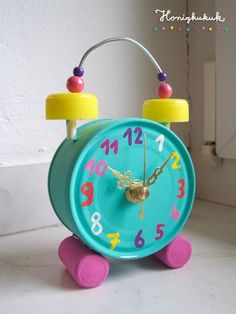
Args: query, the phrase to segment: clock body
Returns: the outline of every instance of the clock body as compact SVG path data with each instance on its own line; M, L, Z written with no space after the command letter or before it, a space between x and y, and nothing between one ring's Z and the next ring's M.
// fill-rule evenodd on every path
M182 229L191 211L195 192L195 177L192 162L188 152L181 140L168 128L158 123L144 119L135 118L114 120L110 119L95 120L77 128L77 140L65 140L59 147L55 154L50 167L48 184L50 199L55 212L64 225L69 229L88 246L101 254L115 258L128 259L142 258L158 251L169 243ZM114 170L124 175L132 181L143 182L144 178L153 183L148 187L149 195L144 202L133 203L128 200L126 196L127 185L124 179L114 175ZM163 164L167 159L168 161L162 173L155 180L155 169Z

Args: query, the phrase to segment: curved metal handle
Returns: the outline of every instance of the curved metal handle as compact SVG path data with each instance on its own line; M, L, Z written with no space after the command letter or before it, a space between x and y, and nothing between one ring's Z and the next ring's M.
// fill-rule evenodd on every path
M116 37L112 38L109 38L102 41L94 45L85 52L81 59L80 64L79 62L79 67L82 67L88 55L94 50L105 44L112 42L125 41L129 42L135 45L141 49L145 54L148 58L153 64L157 70L158 72L162 72L162 70L160 66L155 59L147 49L142 45L138 42L133 39L126 37Z

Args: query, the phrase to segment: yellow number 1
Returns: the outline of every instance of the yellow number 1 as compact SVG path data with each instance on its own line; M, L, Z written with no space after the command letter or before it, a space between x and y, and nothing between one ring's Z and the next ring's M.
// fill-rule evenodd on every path
M110 249L113 250L114 250L117 245L117 244L121 242L119 238L120 237L120 233L119 232L115 233L109 233L105 236L108 238L113 240L110 241L111 245Z

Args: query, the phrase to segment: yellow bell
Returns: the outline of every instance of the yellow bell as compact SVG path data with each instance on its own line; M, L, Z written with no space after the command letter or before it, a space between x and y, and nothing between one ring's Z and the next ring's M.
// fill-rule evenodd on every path
M188 103L186 100L182 99L176 99L168 98L166 99L154 99L146 100L143 105L143 109L142 113L143 117L144 118L156 121L157 122L163 123L178 122L185 122L189 121L189 108Z
M53 119L66 120L67 126L67 139L72 139L76 132L76 119L98 119L98 104L96 96L92 94L80 93L60 93L58 94L53 94L48 96L46 100L46 119Z
M48 96L46 100L46 119L62 119L66 120L87 119L94 119L98 118L98 104L96 96L92 94L80 93L61 93L57 94L53 94Z

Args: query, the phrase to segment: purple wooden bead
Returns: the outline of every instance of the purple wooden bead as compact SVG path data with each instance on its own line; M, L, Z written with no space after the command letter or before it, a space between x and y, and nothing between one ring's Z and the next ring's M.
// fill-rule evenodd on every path
M82 77L84 73L84 69L81 67L75 67L73 71L74 76Z
M161 82L166 80L167 78L167 74L164 72L160 72L158 75L159 82L160 80Z

